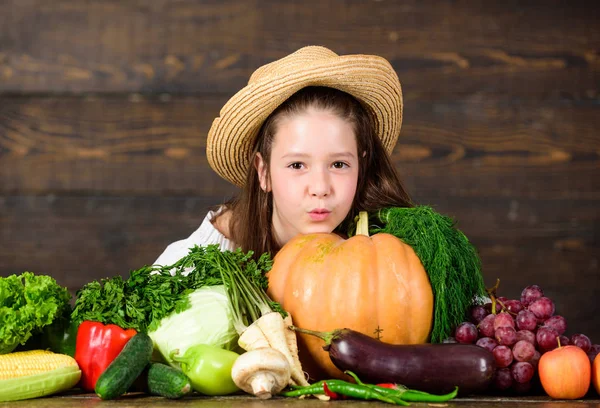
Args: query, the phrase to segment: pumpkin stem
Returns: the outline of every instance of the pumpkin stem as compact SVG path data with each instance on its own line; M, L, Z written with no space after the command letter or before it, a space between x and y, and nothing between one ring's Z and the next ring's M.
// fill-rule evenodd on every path
M336 331L328 332L322 332L305 329L300 328L292 325L291 325L287 327L291 330L310 335L315 336L325 341L327 347L328 346L330 345L333 338L336 333Z
M358 216L358 220L356 228L356 234L354 235L360 235L369 236L368 221L368 213L365 211L360 211Z

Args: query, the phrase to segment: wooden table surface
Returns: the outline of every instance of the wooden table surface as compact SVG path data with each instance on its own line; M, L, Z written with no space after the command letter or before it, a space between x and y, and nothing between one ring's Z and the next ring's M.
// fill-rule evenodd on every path
M324 402L313 398L304 399L277 397L267 400L261 400L247 396L209 397L193 395L179 400L173 400L141 394L129 394L113 401L103 401L93 394L73 394L19 401L0 403L0 407L55 408L90 407L110 407L127 408L150 407L154 408L163 407L231 408L277 408L282 407L331 408L334 403L336 407L345 408L371 406L375 405L385 407L391 405L377 402L349 400ZM446 403L412 403L411 406L420 407L455 407L466 408L477 407L494 408L498 407L563 408L583 408L600 407L600 398L594 393L588 397L580 400L567 401L563 400L553 400L545 396L517 397L505 397L483 396L464 398L457 398Z

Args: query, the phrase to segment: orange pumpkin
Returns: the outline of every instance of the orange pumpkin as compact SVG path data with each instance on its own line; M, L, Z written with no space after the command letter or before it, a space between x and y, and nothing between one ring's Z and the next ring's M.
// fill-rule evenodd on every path
M559 347L543 354L539 361L538 368L540 381L546 393L551 397L555 399L578 399L584 397L589 388L591 377L591 366L590 361L587 355L581 348L572 345L562 346L559 343Z
M592 366L592 382L597 393L600 394L600 357L599 359L597 355L594 359Z
M433 295L428 276L420 260L411 247L392 235L382 233L369 237L366 223L360 221L356 236L346 240L335 234L319 234L299 235L288 242L275 256L273 266L268 275L269 282L268 295L290 313L296 327L319 331L328 331L338 328L349 328L393 344L419 344L427 341L431 331L433 314ZM347 377L336 368L323 348L323 340L298 333L299 356L304 369L314 379Z

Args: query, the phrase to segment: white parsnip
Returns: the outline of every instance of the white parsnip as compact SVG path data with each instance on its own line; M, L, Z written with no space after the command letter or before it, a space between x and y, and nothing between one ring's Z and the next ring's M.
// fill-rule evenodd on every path
M264 334L268 341L271 347L279 351L287 358L291 371L291 377L298 385L308 385L302 371L297 369L287 343L286 339L284 322L280 313L272 312L264 315L255 322Z
M302 379L305 380L301 383L296 384L305 386L309 384L304 374L299 358L297 341L297 337L296 333L292 330L290 328L293 324L292 318L289 312L283 320L284 324L284 331L287 345L291 355L293 359L293 367L295 367L295 370L302 373Z
M252 324L243 331L240 336L238 340L238 345L245 350L248 351L254 350L259 348L270 347L270 345L267 339L261 329L256 324Z

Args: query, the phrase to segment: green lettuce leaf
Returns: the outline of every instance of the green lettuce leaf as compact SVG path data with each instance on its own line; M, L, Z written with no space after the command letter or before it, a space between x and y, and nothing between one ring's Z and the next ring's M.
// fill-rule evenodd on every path
M40 332L45 326L49 325L58 317L63 316L70 311L69 301L71 297L67 289L59 285L52 277L44 275L35 275L31 272L24 272L20 276L12 275L5 278L0 278L0 355L12 352L19 344L24 345L32 335Z

